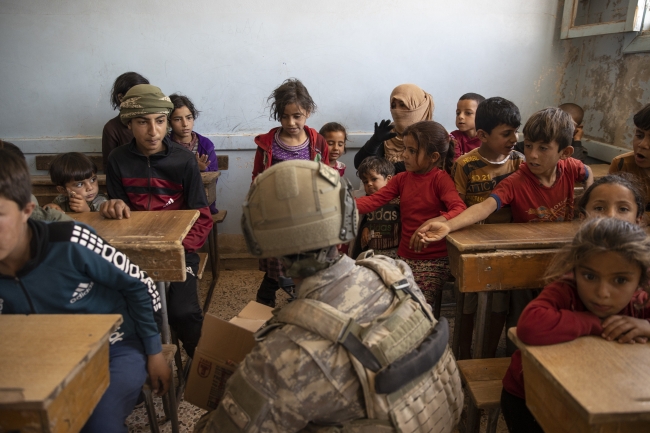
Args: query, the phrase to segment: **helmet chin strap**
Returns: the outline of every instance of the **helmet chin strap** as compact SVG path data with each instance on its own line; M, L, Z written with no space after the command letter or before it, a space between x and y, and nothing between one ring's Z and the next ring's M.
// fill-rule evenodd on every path
M289 256L285 256L281 258L287 269L284 275L294 278L306 278L313 275L318 272L331 266L340 258L338 251L335 246L330 246L321 249Z

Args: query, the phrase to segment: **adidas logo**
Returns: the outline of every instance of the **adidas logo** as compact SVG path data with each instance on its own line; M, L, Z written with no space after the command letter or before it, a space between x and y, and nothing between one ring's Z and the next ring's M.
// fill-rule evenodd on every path
M174 201L171 197L169 200L163 207L164 208L174 203Z
M76 302L84 297L89 293L92 288L94 284L94 282L90 282L88 283L80 283L73 293L70 302L72 304Z
M121 328L119 328L109 336L109 343L112 345L116 343L116 342L123 341L124 332L119 332Z

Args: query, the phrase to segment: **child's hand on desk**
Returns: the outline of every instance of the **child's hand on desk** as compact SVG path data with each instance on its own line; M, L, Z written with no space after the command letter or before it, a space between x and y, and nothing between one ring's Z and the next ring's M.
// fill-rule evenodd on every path
M79 197L72 191L70 191L68 199L71 210L75 212L89 212L90 209L87 203L83 198Z
M130 218L130 210L128 206L120 199L112 199L104 202L100 205L100 212L105 218L114 219Z
M199 155L199 153L195 154L198 165L201 172L205 172L207 168L209 163L207 154L203 155Z
M56 204L54 203L50 203L43 206L44 209L53 209L62 212L64 212L62 208Z
M602 322L603 332L602 337L610 341L615 340L621 343L646 343L650 334L650 323L648 320L635 318L628 316L611 315Z
M147 367L152 390L156 395L160 396L165 395L168 391L172 377L171 371L161 351L160 353L148 356Z
M415 231L410 240L409 248L418 252L427 247L429 243L443 239L450 231L449 226L443 222L445 218L441 216L429 220L424 223Z

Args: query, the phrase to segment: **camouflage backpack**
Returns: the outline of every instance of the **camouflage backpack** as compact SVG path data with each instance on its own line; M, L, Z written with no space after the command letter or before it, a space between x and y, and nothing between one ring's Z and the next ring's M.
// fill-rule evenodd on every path
M393 290L397 298L392 307L368 325L362 327L351 317L320 301L309 299L298 299L279 310L275 319L277 324L293 324L318 335L325 339L342 344L348 352L363 389L367 418L346 423L339 427L310 425L306 431L351 433L414 432L451 432L460 419L463 401L461 383L455 360L448 346L449 329L446 319L436 320L424 302L411 291L410 286L400 266L406 266L401 262L396 263L384 256L376 256L370 251L357 258L356 264L371 269L380 276L386 286Z

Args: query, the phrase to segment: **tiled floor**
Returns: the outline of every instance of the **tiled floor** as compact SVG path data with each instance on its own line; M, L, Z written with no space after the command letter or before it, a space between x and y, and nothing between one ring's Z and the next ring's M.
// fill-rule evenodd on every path
M248 302L255 299L255 295L263 276L262 272L254 270L234 270L230 271L224 270L221 274L218 286L215 290L208 313L224 319L229 319L236 315ZM194 425L205 412L192 404L182 401L179 407L180 432L192 432ZM150 432L146 409L142 406L136 409L127 419L127 425L130 432ZM442 315L448 318L450 327L450 335L453 335L454 317L451 292L444 292ZM209 286L211 274L207 271L201 280L199 290L200 303L202 304ZM278 305L282 305L287 302L288 297L284 292L278 291ZM159 419L164 417L161 400L155 399L157 412ZM170 422L160 425L160 431L164 433L172 432ZM507 429L501 417L497 430L498 433L507 433ZM506 341L502 339L497 355L503 356ZM484 429L485 419L482 428Z

